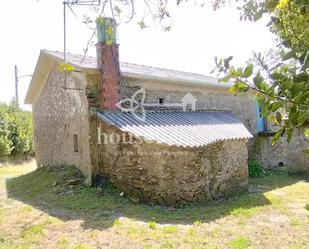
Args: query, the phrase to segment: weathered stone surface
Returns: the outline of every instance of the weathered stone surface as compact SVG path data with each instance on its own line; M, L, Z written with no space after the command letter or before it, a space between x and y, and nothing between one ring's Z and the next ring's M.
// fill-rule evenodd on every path
M114 185L131 197L153 202L171 205L177 205L187 203L204 201L226 197L247 189L246 183L248 176L247 161L248 157L247 140L230 140L228 141L219 142L200 148L188 148L169 146L155 143L125 144L121 143L117 144L104 144L99 147L99 152L101 164L100 171L107 176ZM123 133L114 127L102 123L104 133L110 134L114 132L121 135Z
M205 87L179 86L163 83L165 82L145 81L135 81L130 78L129 83L133 86L137 86L145 88L147 95L145 102L149 104L152 103L158 104L159 98L164 98L165 103L181 103L181 99L188 93L191 93L197 100L196 108L223 110L231 110L235 115L241 119L241 120L252 134L256 134L257 130L256 107L254 97L248 94L240 94L236 96L232 95L225 89L220 89ZM131 98L134 92L132 92L130 87L127 86L127 91L122 91L122 98ZM127 92L132 95L127 96ZM122 88L126 88L123 84ZM134 88L132 89L136 90L138 89Z
M45 166L51 166L74 165L77 167L87 176L91 175L90 160L90 153L88 135L89 137L88 110L87 99L85 95L86 79L76 74L72 73L67 75L67 82L64 81L64 75L57 68L57 64L51 68L51 70L45 85L37 101L33 106L34 132L34 136L35 154L38 167ZM73 135L78 135L78 152L74 152ZM67 89L67 88L82 89L78 90Z
M309 146L309 142L306 142L304 134L304 128L295 130L292 141L288 144L286 137L281 137L278 143L274 146L272 146L272 137L256 137L255 142L255 157L262 162L265 167L270 168L275 168L281 166L286 166L290 173L300 173L309 174L309 155L304 153L304 149Z

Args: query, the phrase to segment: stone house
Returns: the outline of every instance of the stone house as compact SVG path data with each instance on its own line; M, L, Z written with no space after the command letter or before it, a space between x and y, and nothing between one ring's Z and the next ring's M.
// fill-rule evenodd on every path
M137 198L160 203L176 204L220 198L231 195L246 189L248 174L248 157L260 159L268 167L276 166L280 163L291 165L295 157L300 158L296 170L308 171L308 159L297 150L298 155L288 153L288 146L283 142L276 148L271 148L271 137L267 137L265 122L260 116L259 110L251 93L234 96L228 92L231 83L219 83L217 79L204 75L128 63L119 62L118 44L113 40L112 44L108 44L103 35L97 44L97 58L73 54L66 54L67 62L74 66L74 70L63 74L59 69L63 61L63 52L42 50L39 57L24 103L32 104L34 121L34 140L38 167L49 165L75 165L83 172L90 185L96 175L104 175L116 186L127 194ZM298 147L305 146L301 139L297 139Z

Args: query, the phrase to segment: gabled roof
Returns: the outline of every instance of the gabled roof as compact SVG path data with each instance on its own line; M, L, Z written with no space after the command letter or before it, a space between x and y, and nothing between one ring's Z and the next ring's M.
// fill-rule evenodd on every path
M227 89L231 87L232 83L219 83L216 78L200 74L161 68L142 65L124 62L120 62L120 69L124 77L142 80L149 80L158 81L166 83L177 84L215 88ZM44 78L48 73L47 71L51 63L55 62L59 63L63 63L63 52L43 50L42 49L39 57L25 100L25 104L31 104L35 102L35 98L38 89L42 89L45 83L46 78ZM88 72L92 72L97 73L97 64L96 57L86 56L75 54L67 53L66 58L67 58L67 62L73 65L78 69Z
M162 68L136 64L124 62L120 62L120 69L124 76L135 78L143 79L147 79L178 82L176 83L186 82L192 84L198 84L211 86L223 88L228 88L232 85L228 84L219 83L216 78L200 74L182 71ZM97 70L97 61L96 57L86 56L75 54L67 53L66 57L68 62L78 67L88 69ZM44 50L44 53L51 55L58 59L63 60L63 53L56 51L50 51Z
M155 141L163 144L187 147L199 147L226 140L244 139L248 139L252 137L250 133L240 120L230 111L217 111L201 110L193 112L173 111L166 110L168 111L148 111L146 114L146 120L142 121L136 118L132 113L118 112L111 112L105 111L97 113L98 117L108 124L115 126L122 131L131 133L137 137L142 137L150 141Z

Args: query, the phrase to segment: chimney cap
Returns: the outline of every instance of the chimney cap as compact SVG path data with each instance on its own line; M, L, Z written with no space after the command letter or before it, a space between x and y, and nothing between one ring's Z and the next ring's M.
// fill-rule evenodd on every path
M108 17L98 16L96 19L96 26L97 30L98 42L102 42L110 45L113 44L115 44L117 39L117 22L112 18Z

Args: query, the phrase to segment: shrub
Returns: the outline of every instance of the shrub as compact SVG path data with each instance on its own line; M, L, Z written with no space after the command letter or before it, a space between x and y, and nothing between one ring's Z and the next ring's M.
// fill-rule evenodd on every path
M8 128L8 124L5 121L4 116L3 114L2 116L0 112L0 157L9 155L11 152L13 148L13 143L10 139L10 133Z
M249 176L253 178L260 177L265 174L265 172L262 165L260 161L256 160L253 160L249 161L248 167L249 171Z
M31 112L25 111L18 108L13 103L9 105L0 102L0 157L11 155L31 153L33 150L33 144L32 121L32 116Z

